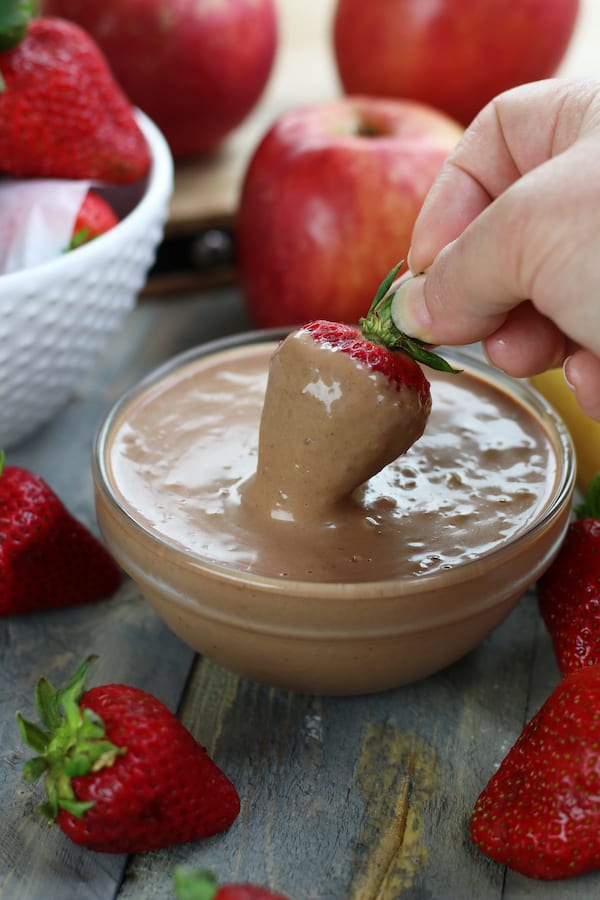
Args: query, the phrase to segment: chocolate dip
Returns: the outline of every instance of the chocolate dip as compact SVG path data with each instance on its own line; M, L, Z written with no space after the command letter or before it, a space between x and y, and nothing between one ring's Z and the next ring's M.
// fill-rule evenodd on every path
M164 541L239 571L306 581L347 582L377 581L449 569L487 553L526 529L539 515L556 483L556 457L543 426L512 397L478 375L466 372L459 376L426 370L431 386L432 410L423 436L404 453L415 437L400 433L390 404L377 401L388 389L386 377L377 372L365 378L359 363L341 352L326 380L313 365L307 367L301 412L282 395L261 435L261 462L258 470L259 429L269 362L278 344L262 343L234 348L190 362L149 387L124 408L111 429L107 474L119 501L145 528L160 535ZM364 468L364 445L379 439L376 459L384 466L379 472ZM351 410L343 428L331 428L337 403Z
M343 519L347 512L337 506L348 502L353 491L405 452L423 433L430 410L430 395L397 384L381 373L359 364L346 353L316 342L308 332L301 329L289 335L274 352L269 365L269 374L261 418L256 475L242 489L243 501L253 507L257 513L287 522L311 520Z

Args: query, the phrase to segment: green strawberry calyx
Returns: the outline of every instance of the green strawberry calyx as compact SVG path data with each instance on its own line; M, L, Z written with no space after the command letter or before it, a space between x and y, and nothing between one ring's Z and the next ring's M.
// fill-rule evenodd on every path
M218 883L212 872L195 868L191 866L182 865L175 867L173 873L173 888L177 900L213 900L219 889Z
M40 807L40 811L50 823L56 819L59 809L64 809L79 818L94 804L77 800L71 781L73 777L89 774L114 763L117 757L125 753L127 749L118 747L106 739L104 725L98 716L90 709L80 707L79 702L85 692L88 666L96 657L88 657L63 688L56 690L44 677L38 681L35 691L35 706L41 725L29 721L17 712L17 721L24 742L38 754L25 763L22 774L24 781L33 782L45 774L47 800Z
M86 226L72 235L68 245L63 252L67 253L83 245L91 240L90 235L90 228Z
M574 507L575 516L579 519L589 519L600 520L600 472L597 472L591 479L587 488L584 499L582 503Z
M453 367L440 356L432 351L426 343L411 337L399 330L393 321L391 314L391 307L395 292L390 289L404 261L402 261L395 265L381 283L377 291L366 316L360 319L359 323L364 337L368 340L386 347L392 351L401 351L416 361L437 370L457 374L463 371Z
M0 6L0 51L8 49L19 43L26 34L30 20L37 13L37 0L4 0ZM0 91L2 86L0 81Z

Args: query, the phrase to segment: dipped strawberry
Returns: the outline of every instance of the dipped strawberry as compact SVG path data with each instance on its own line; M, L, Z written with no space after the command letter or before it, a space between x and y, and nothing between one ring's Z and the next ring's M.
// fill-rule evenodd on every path
M383 280L366 317L361 320L360 327L322 320L311 322L291 333L278 347L271 359L260 428L257 473L244 498L274 518L290 520L308 516L323 518L331 507L347 499L355 489L409 449L424 431L431 407L430 387L419 362L451 372L452 368L438 356L397 330L390 317L391 289L399 265Z
M531 878L557 880L579 875L600 868L600 668L596 665L567 675L528 724L479 797L473 811L470 828L472 840L482 852L499 862Z
M0 615L29 613L33 611L76 605L101 599L113 593L121 582L123 576L110 554L89 530L67 510L63 503L42 478L23 468L4 465L4 453L0 457Z
M551 636L558 665L563 676L580 668L600 663L600 473L591 480L583 504L574 508L577 518L570 524L565 538L556 558L540 580L537 587L540 612Z
M173 878L176 900L288 900L284 896L259 885L248 883L225 883L220 885L212 873L204 870L198 870L185 866L180 866L173 872Z
M68 250L72 250L92 240L117 225L119 220L109 203L99 194L93 190L88 191L78 212Z
M146 141L135 119L132 106L115 80L104 57L91 37L77 25L57 18L42 17L29 20L29 4L19 0L3 0L0 18L0 172L17 176L92 178L118 183L132 182L146 175L150 166L150 155Z
M23 775L28 782L44 776L48 798L40 809L49 822L55 821L72 841L96 852L137 853L204 838L228 828L238 815L240 804L236 789L176 716L160 700L138 688L120 684L112 684L86 689L87 660L62 690L56 691L44 678L37 682L36 706L41 726L17 716L23 739L38 754L25 764Z

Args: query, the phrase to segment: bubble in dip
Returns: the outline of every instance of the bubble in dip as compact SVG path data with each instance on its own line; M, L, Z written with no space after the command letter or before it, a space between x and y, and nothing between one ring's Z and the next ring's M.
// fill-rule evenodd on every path
M447 350L445 356L464 372L459 376L427 370L433 407L423 436L407 451L351 492L302 514L302 503L291 506L255 494L260 420L270 360L282 335L260 332L206 345L175 359L126 394L111 411L96 438L94 466L98 520L108 547L170 627L195 649L242 675L284 688L320 693L362 693L396 686L434 672L468 652L499 623L552 560L567 526L574 479L573 448L560 419L528 386L493 371L478 359ZM326 428L348 392L377 392L381 386L349 373L345 359L325 381L315 367L307 367L301 423L282 411L279 453L304 454L314 468L306 490L328 492L346 458L351 459L364 425L359 418L332 439Z

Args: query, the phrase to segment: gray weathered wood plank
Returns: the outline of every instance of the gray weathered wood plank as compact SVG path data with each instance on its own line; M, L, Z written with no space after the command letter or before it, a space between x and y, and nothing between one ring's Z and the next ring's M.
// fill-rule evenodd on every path
M251 880L271 885L295 900L462 900L471 896L483 900L592 900L600 895L600 874L555 885L527 880L487 860L472 847L468 835L469 814L476 797L527 721L552 689L558 677L549 642L531 591L497 632L461 662L420 683L370 697L331 698L296 695L248 682L193 654L166 629L128 581L113 599L78 609L0 621L0 737L2 749L0 785L3 819L0 829L0 895L8 900L151 900L172 899L171 872L181 862L214 869L223 880ZM30 714L34 681L42 671L57 683L89 651L101 655L91 674L92 681L123 680L152 691L181 713L182 718L237 785L242 799L241 816L228 832L205 841L131 858L100 855L76 848L56 829L47 830L34 815L39 790L19 780L23 754L14 719L15 708ZM93 436L100 420L120 393L165 359L204 341L248 326L238 292L221 290L202 297L143 301L79 393L50 426L9 454L11 462L28 466L44 476L77 515L95 529L89 460Z
M57 827L49 828L37 812L36 806L43 798L42 784L23 784L20 773L23 762L30 754L22 744L15 719L16 708L29 718L34 717L33 690L38 676L44 672L56 686L64 682L83 658L94 652L100 658L90 671L90 684L118 681L136 685L152 692L173 709L177 708L193 656L159 621L130 582L126 582L112 599L83 607L3 620L0 626L2 649L2 690L0 696L0 739L3 763L0 769L0 801L2 808L0 847L0 896L5 900L61 900L71 897L81 900L114 897L126 858L92 853L69 842Z
M130 860L118 898L170 897L170 872L180 862L213 869L225 880L255 880L279 890L296 900L394 900L399 897L423 900L499 900L503 898L591 898L600 896L600 875L552 886L510 874L505 883L505 870L482 856L471 844L468 834L470 812L476 797L530 715L556 683L558 675L531 591L497 632L461 662L420 683L370 697L326 698L290 694L241 680L206 661L197 661L182 711L182 718L238 786L242 799L242 814L229 832L205 842Z
M23 785L19 773L26 754L16 727L15 709L32 716L33 688L39 674L45 674L58 686L90 652L100 656L89 677L95 683L118 680L137 685L157 695L174 710L178 706L194 654L169 632L128 580L113 599L79 608L0 620L0 738L3 764L0 768L0 801L3 811L0 829L0 895L8 900L54 900L114 897L126 859L90 853L69 843L57 828L48 829L38 818L34 808L41 798L40 786ZM44 477L74 514L96 531L90 461L93 437L100 421L121 391L173 354L227 331L246 326L239 298L232 290L219 292L212 297L141 303L131 315L123 331L65 409L50 424L20 446L9 450L9 463L26 466Z

